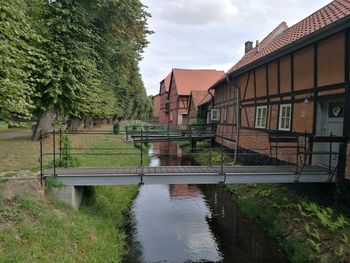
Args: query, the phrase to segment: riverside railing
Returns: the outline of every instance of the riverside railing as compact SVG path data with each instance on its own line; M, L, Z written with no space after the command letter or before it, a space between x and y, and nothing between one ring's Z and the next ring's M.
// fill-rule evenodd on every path
M181 155L196 160L200 159L201 163L208 166L219 165L223 173L225 166L236 165L233 161L235 155L239 163L251 165L295 165L295 173L301 175L306 166L312 165L312 155L328 156L329 160L328 167L329 173L332 173L332 179L337 171L339 163L332 165L332 159L338 158L341 153L334 146L344 144L348 142L348 138L336 136L314 136L306 134L297 134L292 136L294 139L287 142L282 140L277 142L277 150L272 154L271 147L268 134L255 132L240 132L240 147L235 152L234 148L236 135L233 131L218 130L212 125L208 126L200 125L192 126L193 128L182 129L180 135L182 137L186 136L189 144L196 136L203 136L202 142L197 145L190 144L191 148L186 150L182 150ZM125 137L117 136L111 131L91 131L69 132L61 130L54 130L48 133L42 134L40 141L40 166L41 178L43 178L43 172L44 168L53 168L53 174L56 175L56 169L61 168L64 163L63 160L69 149L69 155L73 157L92 156L96 158L110 156L120 157L131 156L139 156L138 162L138 166L144 167L146 157L163 156L170 158L179 156L179 148L165 141L161 143L155 143L152 147L153 153L148 154L147 141L151 136L165 131L162 129L148 129L144 127L133 135L140 137L139 143L132 145L126 140L127 132L125 132ZM62 136L67 136L71 144L68 149L63 144ZM124 143L125 147L113 147L114 140L120 140ZM313 147L316 143L324 145L323 150L315 150ZM102 145L102 146L87 147L83 146L87 140L89 144ZM78 136L80 141L71 140L73 136ZM292 147L287 147L291 142L296 144ZM171 136L170 132L164 134ZM170 131L170 127L164 132ZM50 161L45 161L48 157ZM98 161L94 162L98 165Z

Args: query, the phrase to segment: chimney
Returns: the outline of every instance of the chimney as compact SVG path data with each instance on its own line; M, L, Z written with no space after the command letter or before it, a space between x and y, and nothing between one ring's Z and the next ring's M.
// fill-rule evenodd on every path
M248 41L246 42L245 43L245 54L246 54L253 49L253 42L252 41Z
M256 40L256 48L257 52L260 52L259 40Z

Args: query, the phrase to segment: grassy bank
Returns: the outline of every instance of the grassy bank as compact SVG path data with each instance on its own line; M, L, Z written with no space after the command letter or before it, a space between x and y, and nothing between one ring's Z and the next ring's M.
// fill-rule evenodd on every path
M17 195L12 198L0 197L0 262L121 262L125 249L123 226L124 222L124 217L137 193L137 187L132 187L98 187L94 189L94 199L84 205L80 211L75 211L50 197L35 194Z
M313 262L330 263L341 262L345 263L350 262L350 220L339 212L330 207L326 207L301 197L291 191L284 185L251 184L249 185L225 185L226 189L232 193L239 204L242 211L244 213L255 221L270 235L276 238L279 242L281 246L288 254L293 263ZM192 155L198 163L204 165L208 165L208 149L202 155ZM221 157L219 153L212 153L212 164L216 165L220 164ZM190 152L190 145L187 143L179 143L185 152ZM230 163L228 155L224 157L226 164ZM206 145L202 143L196 146L200 148Z
M103 186L86 188L84 201L80 210L76 211L47 195L43 193L43 189L37 180L20 181L14 180L1 182L0 195L0 262L121 262L123 256L126 252L125 234L123 228L125 221L125 217L138 191L138 186L108 187ZM135 155L101 156L96 157L92 155L74 156L74 164L80 166L131 166L138 165L140 160L139 149L134 149ZM87 138L83 136L72 136L70 140L73 147L88 147L99 148L107 146L124 148L133 146L124 144L121 136L111 136L97 135L93 138ZM8 167L12 170L29 169L37 169L36 158L24 151L16 151L18 155ZM15 148L19 140L7 140L8 147ZM34 148L39 147L28 139L27 144ZM20 163L21 158L27 161L27 166ZM87 154L97 150L86 150ZM150 159L146 158L145 163ZM47 164L51 161L47 159Z

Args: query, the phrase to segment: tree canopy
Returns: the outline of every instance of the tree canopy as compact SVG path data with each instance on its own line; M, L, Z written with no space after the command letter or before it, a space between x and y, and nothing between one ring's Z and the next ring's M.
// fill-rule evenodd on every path
M139 118L149 111L150 103L145 91L138 65L144 49L148 45L147 36L152 33L148 28L147 23L149 16L144 5L138 0L0 0L0 119L9 121L13 119L28 119L41 116L45 111L51 110L62 116L82 119L86 116L100 118L114 117L119 118Z

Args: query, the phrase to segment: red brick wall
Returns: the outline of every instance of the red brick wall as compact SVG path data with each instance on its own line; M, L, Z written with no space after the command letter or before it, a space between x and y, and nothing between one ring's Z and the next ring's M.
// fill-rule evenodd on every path
M168 102L168 93L165 88L164 82L162 82L160 88L160 105L159 122L162 124L168 124L169 118L169 114L170 113L166 112L166 106Z
M158 121L160 114L160 97L161 96L157 95L153 97L153 118L157 119Z
M169 124L172 125L177 125L178 109L178 96L176 88L176 84L174 79L173 78L169 88L169 115L172 115L172 117L169 116Z

